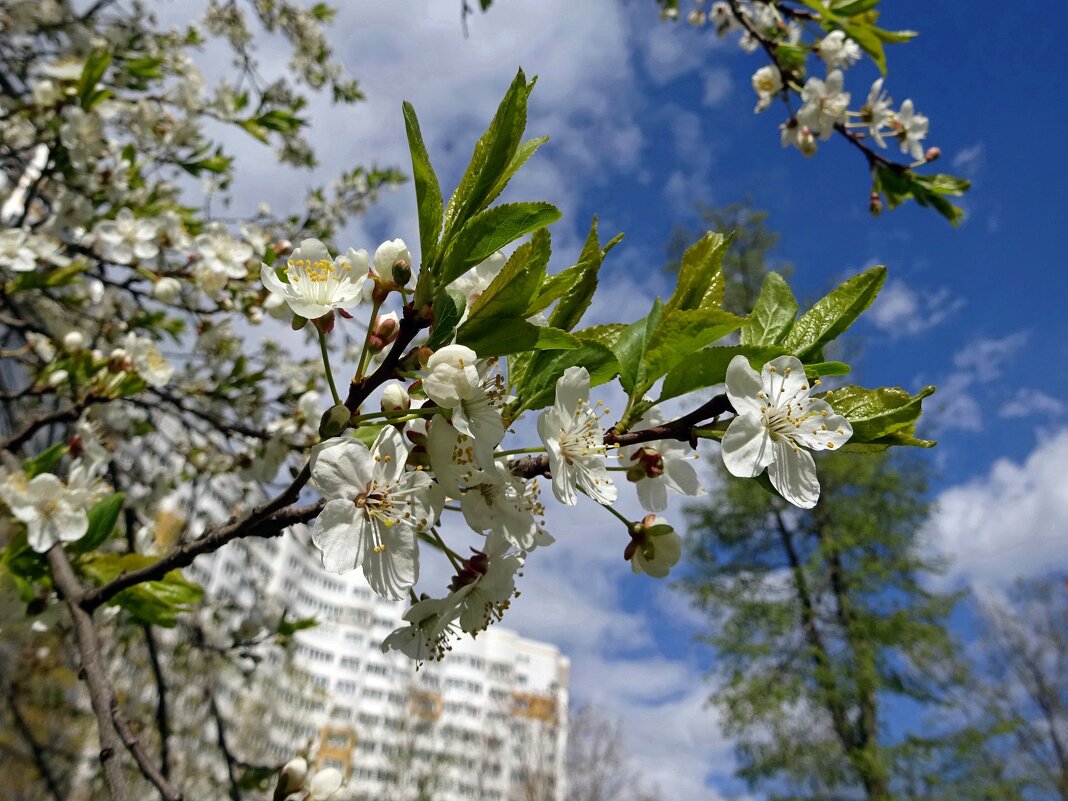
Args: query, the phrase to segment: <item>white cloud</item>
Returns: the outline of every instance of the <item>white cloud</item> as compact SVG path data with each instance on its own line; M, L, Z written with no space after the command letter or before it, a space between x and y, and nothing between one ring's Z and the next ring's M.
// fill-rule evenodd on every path
M944 287L937 290L918 292L900 280L893 280L886 283L865 317L874 325L892 336L911 336L936 326L965 305L963 298L953 296L949 289Z
M1064 402L1040 390L1032 388L1021 388L1017 394L999 409L999 416L1004 418L1013 419L1030 417L1040 414L1055 416L1061 414L1065 408Z
M978 396L983 386L991 383L1001 376L1007 363L1027 342L1028 336L1027 331L1019 331L1000 337L982 337L975 339L955 354L953 359L955 370L938 383L939 391L929 403L931 418L941 430L955 429L977 431L982 430L984 416L983 407Z
M986 475L943 491L936 500L935 511L924 532L924 540L931 552L949 556L953 560L946 580L953 585L981 582L1005 585L1016 577L1048 571L1051 565L1068 563L1068 483L1063 479L1068 471L1068 428L1064 428L1042 440L1022 464L1008 459L997 459Z
M985 161L985 145L981 141L972 145L964 148L955 154L952 160L952 166L967 178L974 178L981 169Z
M724 68L712 68L706 72L704 79L702 102L706 107L715 107L721 104L730 94L733 88L733 83L730 72Z

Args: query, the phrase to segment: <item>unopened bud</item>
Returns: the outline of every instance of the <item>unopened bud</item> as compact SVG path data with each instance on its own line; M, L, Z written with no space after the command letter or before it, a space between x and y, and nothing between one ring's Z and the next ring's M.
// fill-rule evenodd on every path
M393 264L391 272L394 283L399 287L405 287L412 277L412 269L410 263L403 261L399 261Z
M802 129L798 136L798 148L804 156L809 157L815 154L818 146L817 141L813 133L807 127Z
M285 764L280 772L275 796L276 800L283 798L302 789L308 773L308 762L302 757L296 757Z
M85 337L80 331L70 331L64 336L62 341L64 348L68 351L73 352L81 350L85 344Z
M290 240L282 239L284 240L279 240L272 244L272 248L277 258L289 253L293 249L293 245Z
M339 435L345 431L349 424L351 414L345 405L338 404L327 410L322 416L320 421L319 432L320 436L325 439Z
M391 277L387 278L380 275L376 275L372 277L373 285L371 296L372 302L380 306L388 298L389 294L397 288Z
M181 290L181 285L179 281L172 277L167 276L159 279L153 286L153 296L158 300L164 303L172 303L179 298Z
M941 157L941 149L935 146L927 149L925 153L925 160L929 163L935 161Z
M872 192L869 203L869 212L873 217L877 217L883 212L883 203L880 196L877 192Z
M384 387L381 398L381 407L384 412L407 411L411 406L411 398L400 383L396 382L391 382Z
M390 344L396 339L399 333L400 325L399 319L395 311L388 314L378 316L375 321L373 335L379 339L383 346Z
M50 387L57 387L67 382L69 375L68 371L60 369L62 370L57 370L49 375L47 379L47 382Z

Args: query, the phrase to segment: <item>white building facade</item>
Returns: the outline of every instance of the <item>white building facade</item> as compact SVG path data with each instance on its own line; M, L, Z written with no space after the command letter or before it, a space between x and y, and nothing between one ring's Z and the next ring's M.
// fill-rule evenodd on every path
M295 633L295 661L308 676L299 681L276 683L265 720L254 736L256 749L275 762L284 761L309 744L313 764L341 769L360 799L380 801L564 801L569 662L554 646L524 638L496 625L476 638L458 637L444 660L417 665L397 652L383 653L379 645L388 633L399 626L407 604L385 600L370 591L358 570L342 576L325 573L303 526L271 540L238 541L187 568L187 576L203 585L210 599L228 599L245 608L256 608L265 592L272 603L286 607L290 618L316 617L318 626ZM245 689L234 688L223 695L228 705L236 708ZM283 676L280 654L272 653L273 663L262 667Z

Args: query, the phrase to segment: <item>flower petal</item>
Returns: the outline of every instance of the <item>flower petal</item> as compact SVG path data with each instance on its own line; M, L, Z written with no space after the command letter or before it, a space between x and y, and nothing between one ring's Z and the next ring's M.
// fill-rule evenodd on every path
M743 414L733 419L727 429L721 441L721 454L726 467L733 475L741 477L756 477L774 460L775 456L768 430L763 421L762 417L750 414Z
M792 446L787 440L782 439L775 443L776 459L768 468L768 474L772 484L781 495L790 503L801 508L808 509L813 508L819 499L820 487L812 455L806 450Z
M581 403L587 403L589 399L590 387L590 376L586 368L573 366L566 369L563 375L558 379L556 387L556 405L566 411L567 417L573 417Z
M363 572L372 590L381 596L394 600L403 600L418 578L418 549L413 531L407 526L396 525L389 527L375 519L369 524L376 526L380 538L385 548L376 554L371 547L367 549L363 563Z
M324 496L330 499L342 498L351 503L357 494L364 491L370 483L374 462L371 453L364 444L349 437L334 437L313 447L310 458L311 480ZM393 427L388 427L382 431L393 431Z
M786 355L778 357L764 365L761 376L762 382L768 397L769 405L776 406L783 401L794 401L797 396L807 396L810 386L805 373L803 364L795 356Z
M736 412L739 416L749 414L758 416L762 414L761 407L765 405L758 395L765 389L759 374L751 367L747 358L742 355L737 355L731 361L728 366L725 377L726 394Z
M365 532L356 519L357 509L350 500L336 499L327 503L313 525L312 530L312 542L322 553L323 565L328 572L343 573L352 570L361 564L364 551Z
M665 510L668 504L667 485L661 477L646 477L636 482L636 490L640 504L646 510L650 512L660 512Z
M393 482L399 480L405 469L405 463L408 457L408 449L401 435L394 426L387 425L380 431L371 449L371 454L374 460L376 477L380 482Z

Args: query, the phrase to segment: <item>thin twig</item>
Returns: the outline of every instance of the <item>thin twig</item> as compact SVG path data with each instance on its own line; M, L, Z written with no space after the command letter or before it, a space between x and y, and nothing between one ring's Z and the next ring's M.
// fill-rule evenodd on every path
M48 762L44 747L38 743L32 730L22 713L17 704L13 690L9 690L6 694L16 728L29 747L36 767L54 801L64 801L65 796L60 789L58 782Z
M111 715L114 726L126 748L133 757L141 772L157 789L163 801L183 801L182 794L174 788L149 756L127 717L121 708L116 697L112 693L111 704Z

